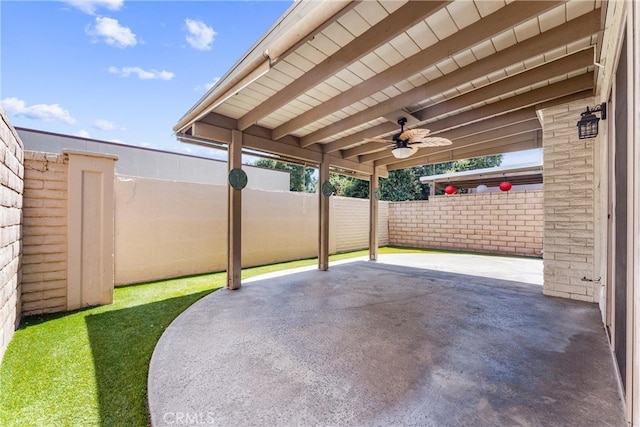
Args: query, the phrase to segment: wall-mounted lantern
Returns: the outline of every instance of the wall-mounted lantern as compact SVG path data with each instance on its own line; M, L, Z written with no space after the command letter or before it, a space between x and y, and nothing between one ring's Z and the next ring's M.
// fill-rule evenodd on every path
M581 118L577 124L579 131L579 139L583 139L592 138L598 135L598 123L600 119L593 113L600 112L602 120L606 120L606 102L596 106L591 109L587 106L586 111L581 114Z

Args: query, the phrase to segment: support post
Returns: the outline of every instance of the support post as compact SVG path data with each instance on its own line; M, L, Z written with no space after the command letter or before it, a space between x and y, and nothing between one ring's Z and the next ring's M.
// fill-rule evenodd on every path
M228 213L227 217L228 221L227 258L227 288L231 290L239 289L241 285L241 237L242 205L241 190L235 189L228 182ZM232 140L229 145L228 156L228 172L234 169L242 167L242 132L233 129L232 134Z
M330 201L330 195L325 195L322 190L323 184L329 181L329 155L324 153L319 168L319 179L320 187L318 192L319 196L319 243L318 266L319 270L323 271L327 271L329 267L329 223Z
M370 200L369 209L369 260L373 261L377 261L378 257L378 220L379 190L379 176L378 169L374 167L373 175L370 176L369 195Z

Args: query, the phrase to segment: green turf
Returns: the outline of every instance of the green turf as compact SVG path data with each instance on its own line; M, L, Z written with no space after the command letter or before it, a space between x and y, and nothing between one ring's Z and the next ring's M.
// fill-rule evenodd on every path
M226 273L211 274L115 288L113 304L73 312L25 317L6 351L0 371L0 426L148 426L146 394L148 366L154 348L163 331L175 317L200 298L225 284ZM246 269L241 273L244 278L280 270L316 264L318 259L303 260ZM331 261L367 255L367 250L330 256ZM401 248L381 248L379 253L414 253L427 251Z

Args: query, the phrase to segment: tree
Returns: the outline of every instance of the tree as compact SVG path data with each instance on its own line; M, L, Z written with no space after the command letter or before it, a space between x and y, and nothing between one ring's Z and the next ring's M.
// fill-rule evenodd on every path
M314 169L310 168L306 168L303 166L286 163L270 159L260 159L255 162L255 166L290 172L290 191L305 192L315 192L317 185L317 180L314 176Z
M380 191L380 199L388 201L397 201L418 200L422 199L421 184L420 186L419 177L416 173L415 168L408 168L390 171L388 178L382 178L379 183Z
M329 180L336 190L335 195L347 197L362 198L369 198L369 182L357 178L334 173L330 173Z

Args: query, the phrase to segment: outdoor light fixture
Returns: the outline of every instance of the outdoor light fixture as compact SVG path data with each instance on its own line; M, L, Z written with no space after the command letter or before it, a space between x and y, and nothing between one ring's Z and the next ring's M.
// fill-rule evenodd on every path
M579 129L579 139L583 139L592 138L598 135L598 123L600 119L593 113L600 112L602 120L606 120L606 102L596 106L591 109L587 106L586 111L581 114L581 118L577 125Z
M393 149L392 148L392 153L395 158L403 159L408 157L415 151L411 148L406 146L401 146Z

